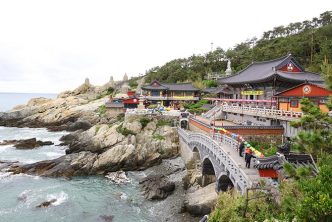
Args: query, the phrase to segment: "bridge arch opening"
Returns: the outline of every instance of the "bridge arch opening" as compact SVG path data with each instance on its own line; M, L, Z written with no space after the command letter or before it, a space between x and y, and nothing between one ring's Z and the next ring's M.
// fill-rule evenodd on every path
M222 191L224 192L229 190L233 188L234 186L234 185L230 178L226 175L222 175L218 178L217 185L217 191L220 192L218 191Z
M203 187L216 181L216 177L214 168L212 163L209 158L205 158L203 161L202 166L202 185Z

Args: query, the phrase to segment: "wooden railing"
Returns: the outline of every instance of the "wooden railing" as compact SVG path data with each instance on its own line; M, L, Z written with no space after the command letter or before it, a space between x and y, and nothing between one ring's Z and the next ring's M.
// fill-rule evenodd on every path
M145 99L152 100L199 100L199 97L187 96L145 96Z
M289 119L300 118L303 114L302 112L290 111L276 109L272 109L263 107L263 108L248 106L228 105L219 105L222 111L235 112L235 113L246 114L264 117L270 118Z

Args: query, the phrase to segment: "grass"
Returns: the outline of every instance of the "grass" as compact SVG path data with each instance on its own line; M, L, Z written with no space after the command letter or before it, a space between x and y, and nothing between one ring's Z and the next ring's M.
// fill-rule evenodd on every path
M144 117L140 119L140 122L143 130L145 127L146 127L149 122L151 122L151 119Z
M136 135L136 133L134 133L134 132L130 130L125 127L124 128L122 123L121 125L119 125L116 129L117 132L125 136L132 135Z
M153 137L153 139L160 140L165 140L165 137L159 134L154 134Z
M99 116L101 116L105 114L106 112L106 106L105 105L101 105L100 107L99 105L98 112Z
M157 128L163 126L167 126L165 125L170 126L171 126L172 123L171 120L160 119L159 121L158 119L157 125L156 123Z

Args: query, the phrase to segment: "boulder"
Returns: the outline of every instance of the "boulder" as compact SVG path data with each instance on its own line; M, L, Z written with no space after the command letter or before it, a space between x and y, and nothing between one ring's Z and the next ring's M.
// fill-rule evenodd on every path
M215 183L212 183L191 193L187 193L186 200L185 198L184 206L187 212L188 212L192 215L197 216L202 216L210 213L214 207L216 203L218 196L215 190Z
M36 206L36 208L40 208L49 207L52 203L56 202L56 199L52 199L48 201L45 201L42 203Z
M100 217L103 221L108 222L112 222L114 217L113 215L101 215Z
M37 141L36 138L30 138L32 139L14 140L5 140L2 142L0 142L0 145L14 145L15 148L20 149L31 149L36 148L42 146L51 145L55 144L51 141Z
M42 176L55 177L64 177L69 178L73 176L77 176L88 175L92 174L91 169L92 171L92 164L97 159L97 155L90 152L81 152L79 153L75 153L67 155L51 160L40 161L35 163L22 165L13 165L9 168L8 172L12 172L15 174L23 173Z
M123 127L128 129L132 131L132 132L136 134L139 133L140 133L141 129L142 131L142 126L140 122L136 120L137 121L129 122L125 121L123 124Z
M153 176L149 176L141 180L139 183L141 186L141 188L146 199L153 200L155 200L160 199L158 200L164 199L169 195L175 190L175 183L171 181L167 181L169 180L163 175L155 175Z
M135 147L132 145L118 145L110 149L99 155L96 161L94 162L93 167L95 171L116 171L120 169L124 169L129 170L137 168L137 165L135 159Z
M71 124L70 124L67 130L70 131L83 130L87 130L91 128L92 126L93 125L89 122L84 120L80 120L75 122Z

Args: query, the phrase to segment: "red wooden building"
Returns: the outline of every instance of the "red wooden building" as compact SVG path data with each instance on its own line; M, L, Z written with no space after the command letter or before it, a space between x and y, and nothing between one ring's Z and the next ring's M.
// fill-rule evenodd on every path
M301 107L300 100L303 98L308 98L317 105L318 105L323 112L327 112L329 111L326 105L327 100L329 95L332 95L332 91L329 90L325 88L323 84L312 83L306 82L276 94L275 97L277 99L278 109L282 110L299 112L301 111Z

